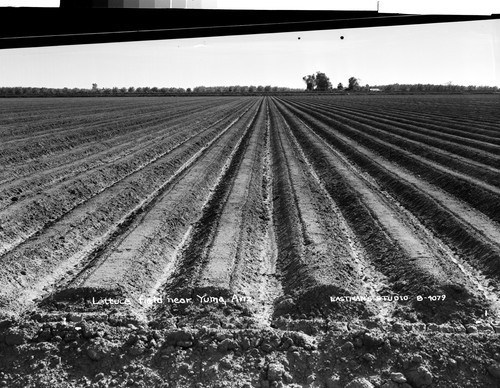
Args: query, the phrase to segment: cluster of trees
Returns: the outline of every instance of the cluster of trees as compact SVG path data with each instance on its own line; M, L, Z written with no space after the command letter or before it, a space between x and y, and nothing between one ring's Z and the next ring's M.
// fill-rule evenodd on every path
M356 91L360 89L359 81L358 79L354 77L350 77L348 80L348 86L346 90L352 91ZM367 86L368 88L368 85Z
M306 85L306 91L327 91L332 90L332 84L330 80L325 73L319 71L315 74L307 75L302 78ZM358 91L360 88L359 81L356 77L352 77L348 79L348 84L347 88L344 88L343 84L339 83L337 86L337 90Z
M319 71L315 73L317 74L307 75L302 78L306 84L306 90L309 91L317 90L320 91L326 91L332 89L332 85L329 79L325 74Z

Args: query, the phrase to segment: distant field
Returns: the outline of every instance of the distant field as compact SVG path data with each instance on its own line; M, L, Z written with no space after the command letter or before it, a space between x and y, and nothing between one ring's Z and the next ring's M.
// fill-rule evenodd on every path
M53 316L70 312L90 315L115 308L165 328L174 320L195 327L215 320L228 323L241 318L283 330L292 330L304 320L349 321L353 319L408 320L413 323L442 324L473 318L497 318L500 308L500 97L495 95L453 96L274 96L262 97L190 97L2 99L0 109L0 311L18 315L34 311ZM147 298L161 298L163 303L144 303ZM127 301L122 305L105 305L106 301ZM222 297L229 303L218 309Z

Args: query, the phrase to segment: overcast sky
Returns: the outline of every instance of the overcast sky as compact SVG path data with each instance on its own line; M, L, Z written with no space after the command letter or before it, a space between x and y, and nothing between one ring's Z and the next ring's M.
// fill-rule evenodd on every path
M500 20L483 21L306 32L301 32L122 43L14 49L0 50L0 86L67 87L90 88L95 81L100 87L156 86L161 87L184 87L230 85L267 85L303 88L302 76L319 71L325 72L335 86L340 82L346 84L349 77L353 76L361 79L361 84L420 83L478 85L500 86Z

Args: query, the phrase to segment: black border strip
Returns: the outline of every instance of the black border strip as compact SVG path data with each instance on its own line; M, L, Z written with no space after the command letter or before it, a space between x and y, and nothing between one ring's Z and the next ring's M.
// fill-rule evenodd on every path
M322 30L417 24L438 23L500 19L500 14L488 16L474 15L415 15L381 14L374 11L320 11L242 10L176 9L120 9L14 8L1 8L0 13L4 22L0 24L0 49L30 47L154 40L220 36Z

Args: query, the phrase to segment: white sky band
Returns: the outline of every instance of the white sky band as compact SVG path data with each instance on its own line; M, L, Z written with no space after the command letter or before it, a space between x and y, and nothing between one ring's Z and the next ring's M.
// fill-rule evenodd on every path
M306 87L301 77L320 71L325 72L335 86L340 82L346 84L348 78L353 76L361 79L361 84L377 85L394 83L407 84L417 83L500 86L500 20L429 24L339 30L266 34L155 41L13 49L0 50L0 86L91 88L92 83L97 83L99 87L182 87L236 85L267 85L300 88Z

